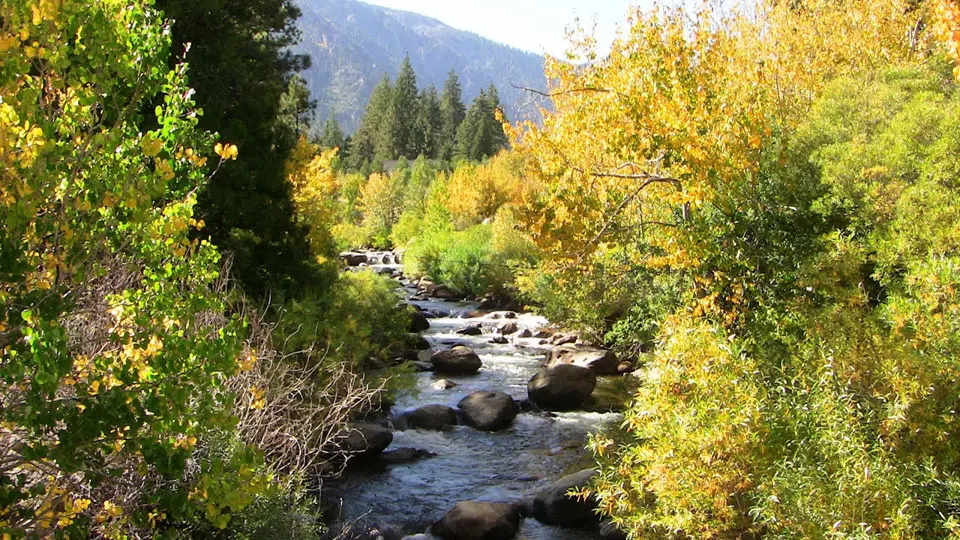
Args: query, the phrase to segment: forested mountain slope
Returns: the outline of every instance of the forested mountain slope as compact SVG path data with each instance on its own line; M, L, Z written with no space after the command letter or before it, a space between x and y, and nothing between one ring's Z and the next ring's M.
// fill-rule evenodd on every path
M303 13L297 24L302 32L302 41L294 50L312 56L312 67L302 74L318 104L316 123L320 126L332 113L346 132L353 133L373 88L385 72L395 79L404 55L409 54L421 88L433 84L440 88L452 69L458 74L463 88L464 101L469 102L492 83L501 91L501 98L509 118L514 119L527 112L533 113L533 107L524 107L524 95L514 85L541 89L545 87L542 57L491 41L471 33L454 29L436 20L412 13L375 6L353 0L296 0Z

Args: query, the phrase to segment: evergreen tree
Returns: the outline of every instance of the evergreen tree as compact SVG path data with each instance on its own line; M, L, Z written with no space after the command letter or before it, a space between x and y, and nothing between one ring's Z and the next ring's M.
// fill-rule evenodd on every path
M491 146L489 155L494 155L502 149L507 148L509 141L507 136L503 128L503 123L496 118L496 113L499 111L504 121L508 121L502 106L497 88L491 83L487 90L487 96L488 106L492 113L492 122L487 126L490 131Z
M374 88L372 94L357 131L353 137L350 152L354 168L359 169L364 161L373 161L375 155L379 155L381 149L378 144L382 127L386 120L392 101L393 88L388 75L385 74Z
M455 71L451 70L444 85L440 101L441 128L440 135L442 143L438 153L443 160L450 160L453 156L459 127L465 118L466 112L462 97L462 92L459 80Z
M431 85L420 93L414 127L414 150L416 155L437 158L441 141L442 122L440 101L436 87Z
M345 139L342 131L338 123L335 118L332 116L327 119L322 132L317 142L323 148L340 148L342 155L345 145Z
M391 159L401 156L414 157L418 154L414 127L417 116L418 98L416 76L407 54L404 59L399 70L393 89L392 97L386 117L380 128L378 153L382 152L383 159Z
M198 212L213 243L233 256L232 274L250 294L265 295L271 290L292 292L315 280L315 269L304 229L295 225L291 189L285 175L284 165L296 142L296 133L281 120L281 98L288 89L291 74L304 68L309 59L290 53L290 47L298 38L295 22L300 13L292 0L254 0L243 2L223 2L212 0L156 0L155 6L176 22L172 28L175 55L170 59L173 66L189 42L190 84L195 90L195 100L205 113L199 119L199 129L218 132L222 140L240 148L238 160L225 162L199 197Z
M455 154L457 158L475 161L480 161L497 153L507 145L507 138L503 130L502 123L496 119L496 111L501 108L497 91L492 84L487 91L481 90L480 94L473 102L464 121L459 127L457 135L457 142Z
M280 121L288 128L298 135L305 133L309 128L315 116L317 101L310 99L310 92L304 79L297 74L290 78L286 92L280 98Z

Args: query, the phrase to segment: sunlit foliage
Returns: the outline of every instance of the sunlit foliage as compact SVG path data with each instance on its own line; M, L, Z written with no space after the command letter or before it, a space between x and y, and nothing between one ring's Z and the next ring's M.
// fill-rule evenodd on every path
M187 472L187 461L204 432L230 426L230 398L221 385L236 368L239 322L223 317L223 304L215 292L220 256L211 245L190 235L204 225L192 217L196 196L217 164L236 158L236 146L218 143L196 128L197 114L185 84L186 64L168 72L169 29L162 25L157 13L141 2L66 2L13 0L0 6L0 215L4 224L0 236L0 395L3 401L0 529L9 534L46 536L55 533L118 535L128 527L151 528L166 522L204 517L221 528L265 486L254 450L210 459ZM157 94L163 98L148 111L158 128L140 132L141 109Z

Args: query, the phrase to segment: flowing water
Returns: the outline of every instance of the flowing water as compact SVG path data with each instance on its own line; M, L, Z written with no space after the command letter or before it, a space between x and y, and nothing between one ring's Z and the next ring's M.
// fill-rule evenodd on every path
M582 468L586 436L603 424L617 420L619 415L608 413L566 412L561 413L520 413L510 428L492 433L478 431L466 426L458 426L449 431L396 430L390 449L408 447L426 450L438 455L411 463L380 468L351 467L342 479L324 488L326 502L340 507L342 522L374 523L390 525L404 534L422 533L460 500L508 502L531 498L555 479ZM463 344L473 349L484 363L478 374L466 376L441 375L428 372L416 374L416 390L399 396L391 414L393 420L404 412L429 404L440 404L454 407L466 395L479 390L502 391L519 400L526 399L526 383L540 367L549 346L540 345L538 338L511 338L509 344L490 344L494 328L504 322L492 314L477 318L460 318L464 314L476 308L476 303L430 300L408 300L425 312L442 315L430 320L430 329L423 333L433 350L449 348L454 344ZM529 518L523 520L517 539L588 539L597 537L595 532L550 527ZM512 322L534 333L549 323L545 318L529 314L519 314ZM458 335L456 331L472 324L483 324L485 334L478 336ZM459 384L448 391L436 389L431 385L441 377ZM375 265L371 268L393 269L396 265ZM408 286L405 290L409 298L417 290Z

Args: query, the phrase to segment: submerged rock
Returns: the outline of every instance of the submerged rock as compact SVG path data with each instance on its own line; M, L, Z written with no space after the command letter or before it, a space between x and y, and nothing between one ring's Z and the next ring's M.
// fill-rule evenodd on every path
M455 388L460 385L456 383L445 379L440 379L436 381L431 385L434 389L443 390L447 390Z
M431 358L431 362L437 372L452 374L472 374L477 372L482 365L480 358L472 349L462 346L458 346L451 349L439 351L433 354Z
M532 506L532 516L538 521L545 524L568 527L577 527L597 523L599 518L595 511L598 502L592 497L583 500L578 497L570 497L567 492L586 486L596 471L586 469L571 475L561 478L535 496Z
M507 540L512 538L516 535L520 522L520 516L510 504L473 501L463 501L458 503L431 527L431 533L444 539L459 540Z
M519 408L511 396L502 392L485 392L481 391L472 393L461 400L458 404L464 416L464 423L479 430L488 431L497 431L509 427L518 414Z
M435 457L437 454L426 450L406 447L402 447L394 450L383 452L379 457L379 461L386 465L399 465L414 462L423 459Z
M529 380L527 387L529 399L541 408L551 410L572 410L577 408L589 398L596 386L596 375L586 368L570 364L561 364L556 366L542 369Z

